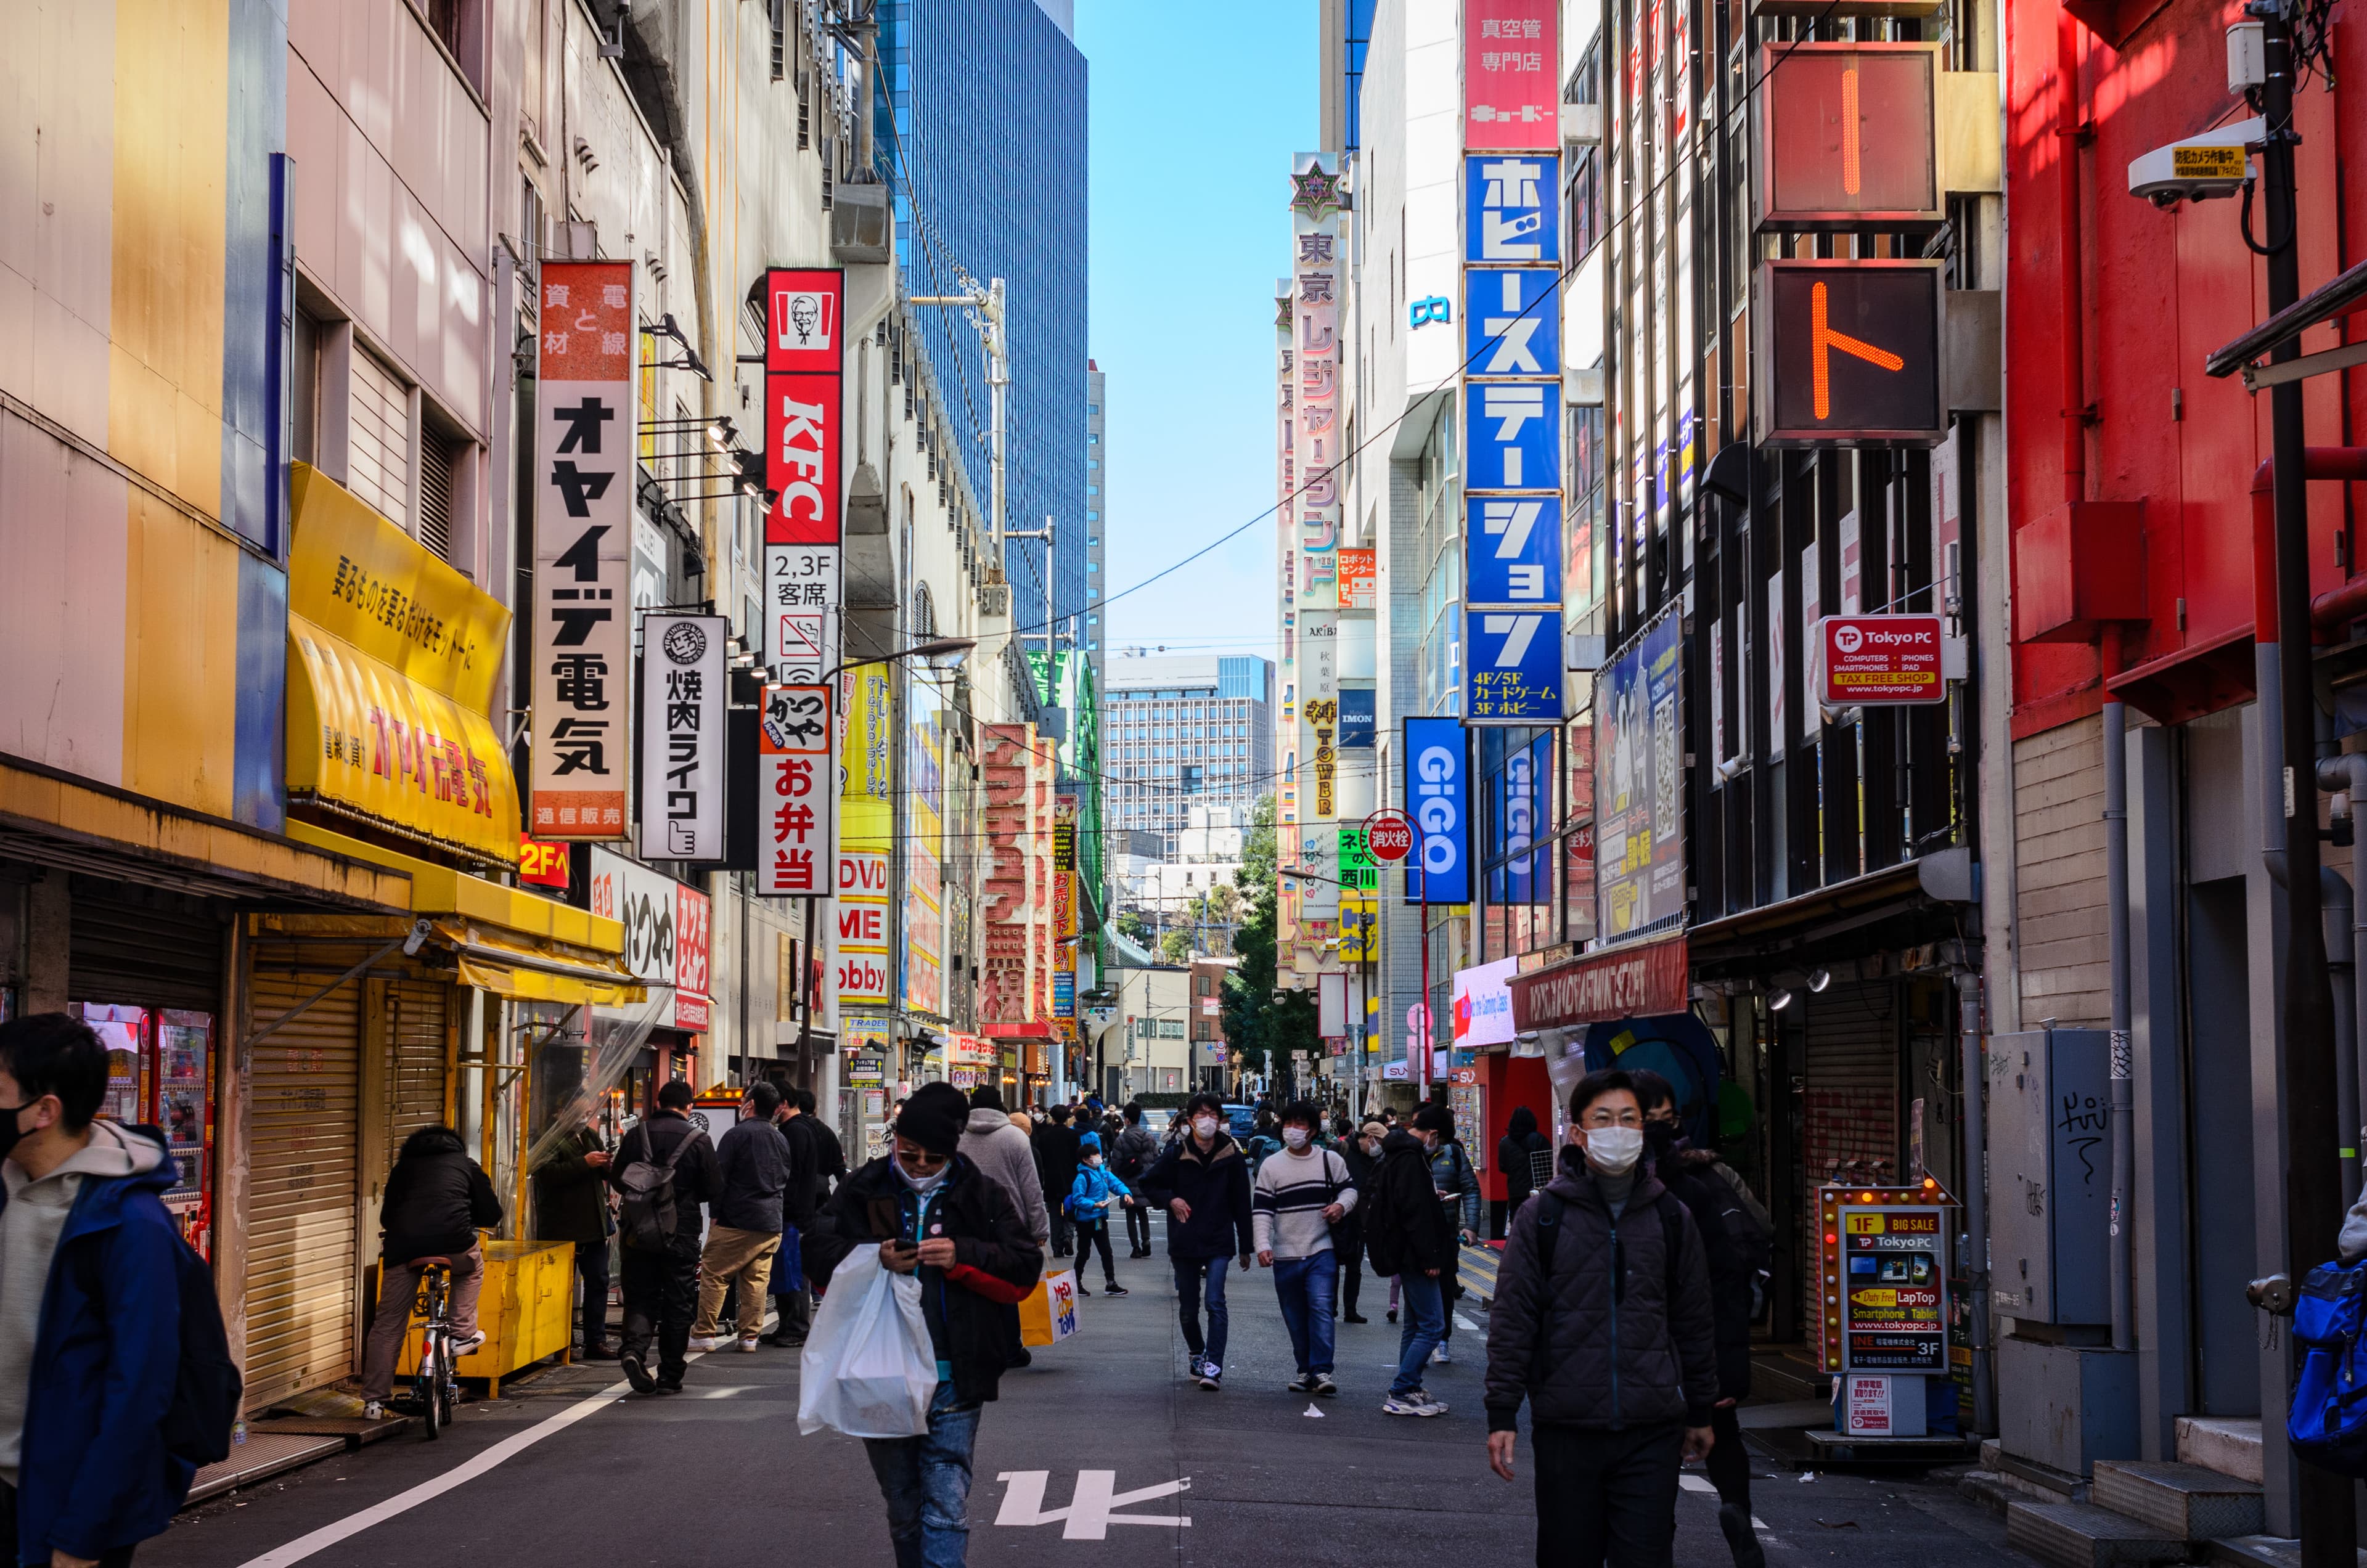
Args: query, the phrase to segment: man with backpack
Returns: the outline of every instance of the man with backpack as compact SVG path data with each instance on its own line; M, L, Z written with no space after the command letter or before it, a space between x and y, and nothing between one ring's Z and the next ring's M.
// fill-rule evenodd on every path
M1380 1142L1378 1165L1363 1197L1365 1246L1377 1275L1397 1277L1404 1304L1399 1368L1381 1409L1387 1415L1426 1418L1444 1414L1448 1406L1429 1395L1423 1384L1425 1368L1444 1334L1444 1282L1458 1265L1456 1234L1433 1180L1433 1159L1442 1134L1438 1126L1421 1127L1417 1132L1399 1127L1387 1133Z
M619 1364L638 1393L681 1393L694 1317L698 1310L697 1269L701 1253L701 1205L719 1196L720 1183L714 1146L686 1114L695 1094L687 1082L674 1079L660 1089L656 1109L623 1137L608 1175L620 1195L621 1285L625 1306ZM659 1364L653 1375L648 1365L653 1338Z
M1412 1124L1417 1136L1424 1139L1429 1148L1433 1185L1448 1226L1461 1246L1476 1243L1484 1206L1476 1168L1454 1130L1451 1108L1441 1102L1429 1102L1417 1111ZM1432 1357L1437 1364L1450 1364L1455 1303L1465 1294L1457 1268L1449 1268L1440 1275L1442 1292L1441 1337Z
M1563 1150L1558 1175L1511 1224L1489 1318L1486 1393L1490 1465L1506 1481L1513 1480L1518 1411L1524 1398L1531 1404L1539 1563L1611 1564L1613 1568L1658 1568L1670 1559L1681 1463L1713 1452L1712 1413L1718 1384L1709 1269L1693 1213L1641 1161L1646 1145L1643 1109L1629 1074L1604 1068L1589 1074L1573 1089L1569 1105L1572 1145Z
M773 1123L783 1095L774 1083L757 1083L742 1103L742 1118L724 1134L716 1151L720 1185L701 1258L698 1319L692 1331L691 1347L703 1351L719 1350L733 1341L719 1333L719 1315L727 1292L734 1292L738 1348L751 1353L759 1348L764 1301L783 1231L783 1192L791 1176L787 1145Z
M417 1129L406 1138L385 1185L380 1202L381 1253L379 1292L363 1357L364 1419L381 1420L425 1270L419 1261L432 1258L448 1258L451 1281L450 1311L455 1360L484 1342L475 1318L483 1280L483 1254L478 1232L500 1224L504 1212L485 1172L465 1151L464 1142L453 1129L438 1125Z
M0 1536L8 1562L71 1568L129 1565L137 1543L163 1532L184 1500L198 1465L226 1456L240 1394L210 1282L159 1196L176 1183L176 1169L152 1132L94 1120L108 1086L108 1053L88 1025L59 1012L0 1023Z
M1110 1162L1119 1179L1130 1187L1138 1185L1160 1152L1157 1137L1142 1125L1142 1111L1138 1102L1129 1102L1124 1107L1122 1129L1116 1137ZM1151 1257L1149 1207L1138 1202L1125 1208L1130 1259Z

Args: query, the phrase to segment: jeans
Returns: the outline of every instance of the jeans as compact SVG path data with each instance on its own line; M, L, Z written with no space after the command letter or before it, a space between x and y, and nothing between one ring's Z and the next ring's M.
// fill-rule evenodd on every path
M1116 1283L1107 1216L1104 1214L1090 1221L1080 1218L1075 1224L1077 1241L1077 1258L1082 1275L1094 1247L1098 1248L1106 1283L1113 1286Z
M609 1282L609 1243L606 1237L596 1242L577 1242L575 1248L575 1268L582 1292L581 1328L583 1348L587 1352L607 1346L606 1314Z
M685 1372L688 1340L698 1303L697 1269L700 1254L695 1235L661 1251L622 1247L621 1280L624 1308L620 1354L646 1360L653 1338L658 1351L657 1381L679 1385Z
M1149 1206L1144 1203L1139 1202L1125 1210L1130 1253L1137 1252L1147 1254L1150 1248L1150 1226Z
M703 1255L697 1320L692 1332L695 1337L715 1337L727 1289L736 1285L737 1332L740 1338L753 1339L760 1335L764 1298L781 1238L770 1232L750 1231L717 1224L710 1227Z
M1274 1265L1275 1288L1299 1372L1329 1373L1333 1370L1335 1325L1332 1311L1339 1263L1334 1252L1327 1249L1302 1258L1275 1258Z
M365 1400L382 1401L389 1397L401 1351L407 1337L423 1272L410 1266L410 1261L387 1258L381 1260L379 1296L365 1348L363 1366L363 1392ZM451 1255L451 1293L448 1314L454 1337L463 1339L475 1332L478 1303L483 1282L481 1243L473 1243L467 1252Z
M1226 1276L1231 1258L1221 1256L1212 1258L1171 1258L1179 1302L1179 1320L1187 1348L1195 1360L1205 1359L1221 1368L1228 1341L1229 1317L1225 1295ZM1204 1345L1198 1315L1204 1299L1208 1328Z
M929 1409L929 1431L923 1437L865 1439L865 1445L886 1503L896 1568L962 1568L968 1541L967 1500L972 1478L972 1453L982 1407L960 1405L954 1382L940 1381Z
M1440 1280L1410 1267L1398 1277L1402 1297L1401 1354L1398 1371L1388 1392L1393 1397L1423 1387L1424 1368L1434 1348L1444 1340L1444 1305Z
M1659 1568L1670 1560L1683 1436L1682 1422L1614 1430L1542 1425L1533 1427L1535 1493L1538 1525L1537 1564L1542 1568Z

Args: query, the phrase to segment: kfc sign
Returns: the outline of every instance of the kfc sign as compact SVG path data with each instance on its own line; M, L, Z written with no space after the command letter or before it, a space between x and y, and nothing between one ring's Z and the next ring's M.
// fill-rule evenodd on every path
M841 452L844 274L837 269L777 269L766 274L767 321L764 427L767 484L777 495L764 528L766 545L840 545L842 533Z
M1858 616L1828 616L1818 622L1815 650L1818 660L1818 700L1827 707L1936 703L1946 700L1942 618L1935 615L1891 615Z

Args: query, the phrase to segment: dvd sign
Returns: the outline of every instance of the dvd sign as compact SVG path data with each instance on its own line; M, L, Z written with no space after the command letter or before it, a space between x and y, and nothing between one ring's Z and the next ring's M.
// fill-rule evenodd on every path
M1945 700L1945 637L1942 618L1935 615L1827 616L1818 622L1815 649L1818 658L1818 698L1827 707L1934 703Z

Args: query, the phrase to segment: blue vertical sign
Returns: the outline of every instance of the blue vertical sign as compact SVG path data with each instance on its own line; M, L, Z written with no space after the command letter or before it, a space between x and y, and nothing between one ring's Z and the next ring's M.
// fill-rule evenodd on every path
M1558 264L1560 260L1559 158L1553 154L1466 154L1466 264L1493 265Z
M1478 723L1557 723L1563 716L1562 615L1558 604L1540 610L1467 609L1468 660L1467 713Z
M1468 378L1465 386L1466 485L1468 490L1523 490L1557 493L1560 486L1559 429L1563 409L1559 384L1547 381L1488 381Z
M1466 271L1465 346L1469 376L1478 377L1557 377L1562 373L1560 333L1561 305L1557 290L1560 276L1557 267L1477 269Z
M1505 604L1531 608L1559 605L1562 596L1561 499L1558 494L1475 496L1467 499L1467 595L1473 604Z
M1457 904L1470 902L1469 847L1470 773L1465 730L1458 720L1449 717L1410 717L1405 720L1403 799L1418 829L1413 852L1406 863L1406 899L1408 903Z

